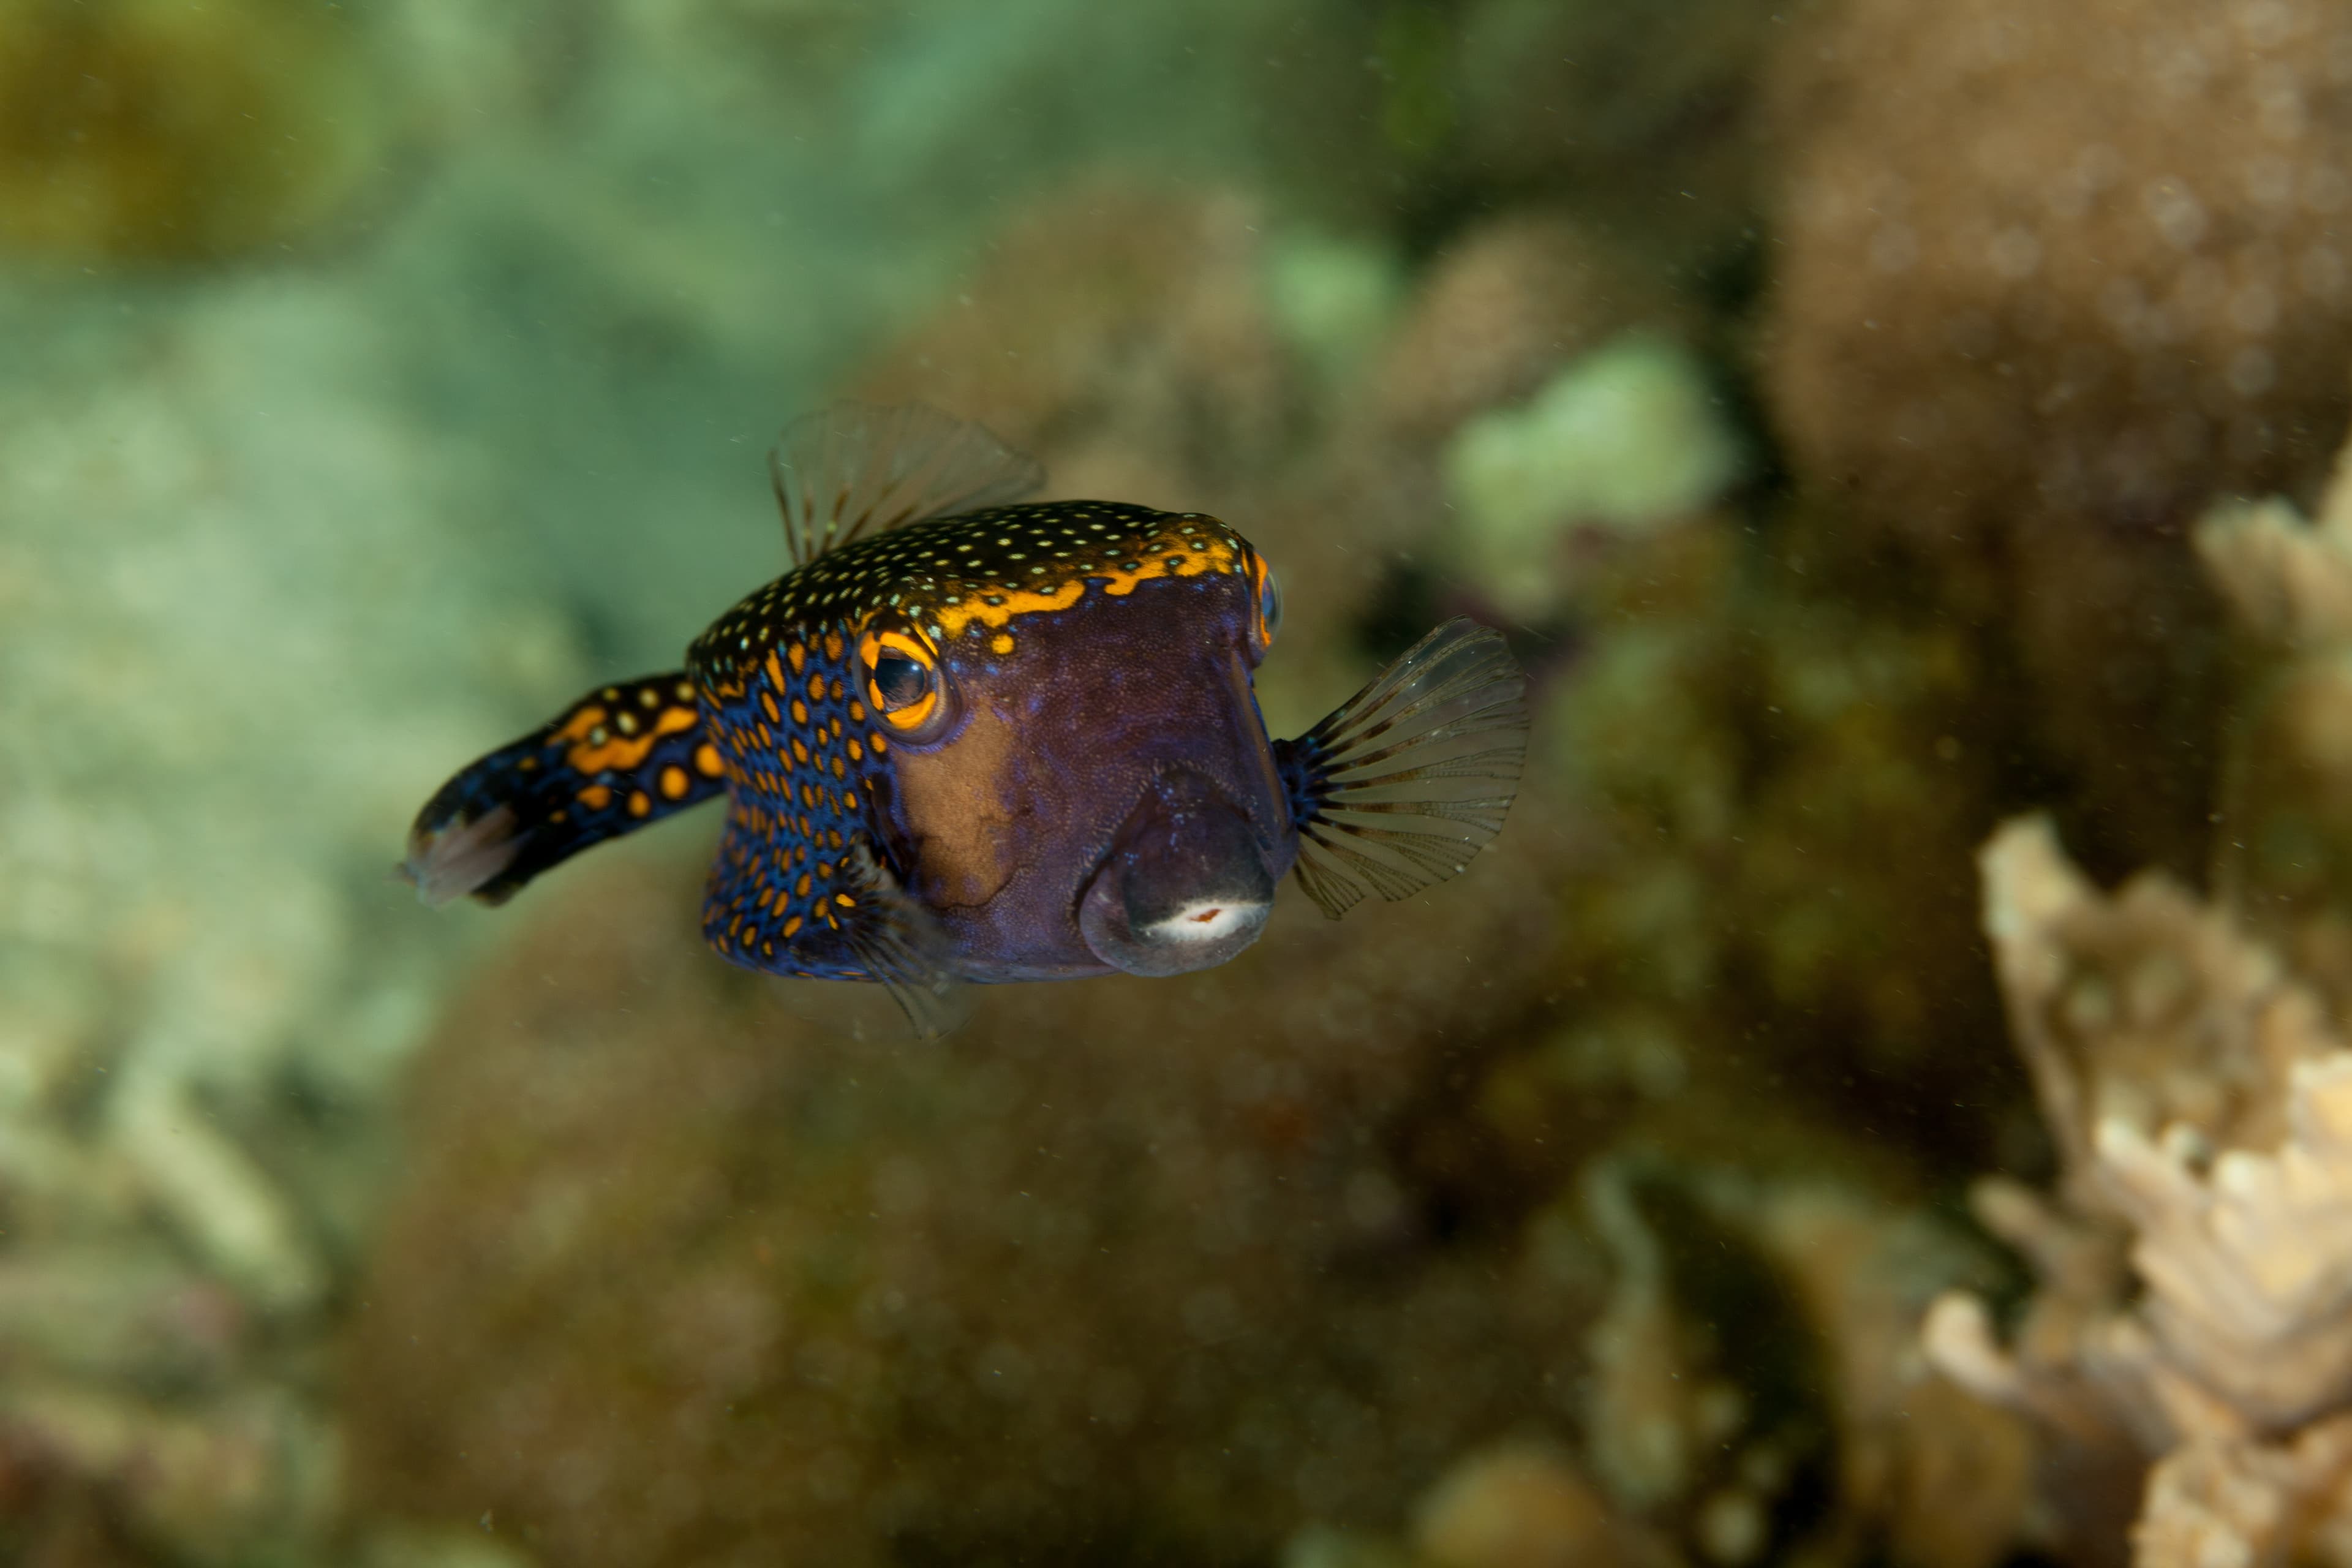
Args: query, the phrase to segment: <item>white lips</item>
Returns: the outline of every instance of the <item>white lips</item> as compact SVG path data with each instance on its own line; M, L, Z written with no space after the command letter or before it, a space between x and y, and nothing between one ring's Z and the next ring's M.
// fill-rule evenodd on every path
M1201 900L1186 904L1175 913L1141 929L1138 934L1143 941L1157 945L1206 944L1217 942L1264 922L1271 906L1256 901Z

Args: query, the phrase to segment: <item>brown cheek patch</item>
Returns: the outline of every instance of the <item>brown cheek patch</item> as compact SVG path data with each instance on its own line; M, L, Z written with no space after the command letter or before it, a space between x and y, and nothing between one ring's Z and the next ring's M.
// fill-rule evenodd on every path
M915 752L900 748L893 761L893 784L911 837L920 847L917 875L942 903L973 908L990 901L1015 873L1012 820L998 795L998 781L1006 776L1022 739L990 709L978 708L955 741L933 752Z

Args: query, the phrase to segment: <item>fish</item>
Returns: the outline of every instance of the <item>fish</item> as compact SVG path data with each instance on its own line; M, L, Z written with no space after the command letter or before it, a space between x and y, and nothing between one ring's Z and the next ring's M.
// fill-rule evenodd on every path
M951 1027L961 984L1186 973L1229 961L1256 941L1286 874L1332 920L1372 894L1394 901L1456 875L1500 831L1522 775L1528 730L1525 677L1502 636L1468 617L1440 624L1302 736L1273 740L1257 708L1254 675L1280 632L1281 594L1274 568L1238 531L1213 516L1105 500L1035 500L1045 470L979 426L924 405L838 404L789 425L769 456L789 568L719 617L688 648L684 668L604 685L448 778L415 817L399 869L428 906L465 897L495 905L579 852L723 795L727 816L702 901L702 934L730 963L782 975L881 984L923 1037Z

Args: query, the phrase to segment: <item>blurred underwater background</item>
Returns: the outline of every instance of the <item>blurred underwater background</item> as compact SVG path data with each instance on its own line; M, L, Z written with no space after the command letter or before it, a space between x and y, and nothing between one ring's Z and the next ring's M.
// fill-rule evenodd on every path
M0 1563L439 1568L1197 1564L1208 1568L2260 1568L2352 1563L2352 8L2338 0L1208 0L1120 6L1075 0L0 0ZM1528 771L1503 836L1454 882L1329 923L1292 888L1253 950L1198 975L990 988L947 1042L906 1039L884 1007L730 969L698 934L715 811L567 866L503 910L426 911L390 872L415 810L450 771L602 681L655 669L783 562L762 456L784 420L840 395L936 404L1045 460L1050 490L1219 515L1281 573L1288 620L1257 687L1272 731L1295 735L1445 614L1504 626L1535 679Z

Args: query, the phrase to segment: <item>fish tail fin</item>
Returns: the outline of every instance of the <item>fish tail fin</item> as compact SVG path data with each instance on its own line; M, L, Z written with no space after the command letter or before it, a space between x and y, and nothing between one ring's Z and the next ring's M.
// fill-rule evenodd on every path
M533 878L582 850L708 799L725 788L724 761L703 723L692 682L684 672L667 672L604 687L583 697L540 729L478 759L448 780L420 812L410 831L407 858L397 868L429 906L469 895L487 904L501 903Z
M1525 676L1498 632L1465 618L1452 619L1433 630L1306 734L1274 747L1299 840L1297 879L1329 918L1338 919L1371 890L1392 901L1454 876L1500 829L1521 776L1528 731Z

